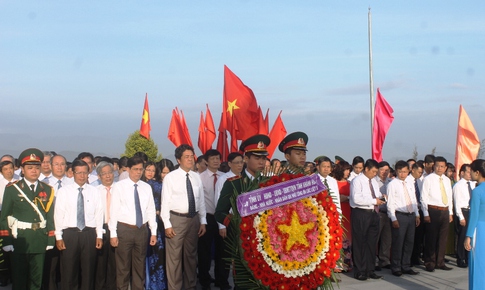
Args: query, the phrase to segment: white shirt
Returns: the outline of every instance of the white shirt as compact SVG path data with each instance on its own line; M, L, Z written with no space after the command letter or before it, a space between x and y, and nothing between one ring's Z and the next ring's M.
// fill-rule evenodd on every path
M458 216L459 220L464 220L464 217L461 210L463 208L467 208L469 207L469 203L470 195L468 188L468 182L470 183L470 186L472 190L475 188L476 184L475 182L470 180L470 181L464 180L466 179L462 178L452 187L454 205L456 214Z
M11 182L13 183L14 182L18 180L18 179L15 178L15 174L12 179L12 180L9 181L7 180L3 177L0 179L0 210L1 212L3 202L3 198L5 189L7 185Z
M129 174L128 171L123 171L119 176L118 181L122 181L121 180L129 178Z
M186 174L188 173L179 167L179 168L167 174L163 180L161 200L161 211L160 215L166 228L171 228L172 226L170 219L170 211L185 214L189 212L186 182ZM199 219L201 224L207 224L203 185L201 180L199 174L193 171L188 172L194 194L196 209L198 211Z
M417 200L418 208L421 208L421 198L420 198L422 190L422 182L421 178L417 178L417 179L412 176L412 174L409 174L406 178L406 182L412 185L414 189L416 200ZM417 193L415 188L415 184L416 182L418 187L419 193L419 198Z
M226 180L233 177L237 175L230 170L219 177L216 183L215 188L215 204L217 208L217 204L220 197L221 191L225 182L228 181ZM220 229L224 229L226 228L223 224L219 223L218 224L218 228ZM232 210L233 209L229 210L232 211Z
M136 225L136 213L134 197L135 183L129 178L127 178L114 184L111 189L111 198L109 224L108 222L111 237L117 237L117 225L119 221L130 225ZM157 228L156 217L156 210L151 186L145 182L140 180L136 183L142 215L142 223L148 223L151 233L156 233Z
M453 214L452 191L450 179L444 175L441 175L447 197L447 204L443 204L440 186L440 177L436 173L432 173L424 178L421 194L421 203L424 217L429 216L428 209L428 205L432 205L442 207L449 207L449 214L452 215Z
M93 170L89 175L88 178L89 184L93 183L98 180L98 176L96 172L96 171ZM97 183L96 185L98 185Z
M396 212L410 213L408 212L407 205L404 187L405 186L409 195L412 207L412 211L416 217L419 217L419 211L415 193L414 183L409 183L407 178L403 181L398 178L396 178L387 185L387 191L386 193L388 198L387 203L388 215L391 221L397 221Z
M372 197L372 195L369 184L369 178L364 174L360 174L351 181L350 188L350 198L349 203L352 208L370 209L374 209L374 207L377 203L376 199L377 198L381 198L382 196L379 190L379 187L376 180L374 178L370 179L376 198Z
M108 192L107 187L102 184L101 184L97 186L96 187L101 197L102 202L103 204L104 214L104 218L103 222L106 223L110 222L109 221L109 213L110 207L109 209L110 204L108 202ZM115 183L113 182L110 187L110 196L109 198L111 202L111 192L112 188Z
M225 173L220 171L213 172L208 169L207 169L199 175L201 179L203 186L206 211L205 212L213 215L215 212L216 203L215 196L215 192L214 175L215 173L218 179Z
M53 187L55 196L57 196L57 193L60 188L59 189L59 185L58 181L60 181L61 188L67 185L74 183L74 182L73 178L69 178L65 176L64 176L60 179L58 179L52 175L49 178L48 184Z
M363 173L358 174L353 171L352 170L347 180L350 182L356 177L361 174Z
M47 176L42 173L40 173L40 175L38 179L38 180L46 183L49 184L49 178L53 176L52 173L52 172Z
M320 179L325 186L325 180L328 185L329 189L329 192L332 197L333 202L334 202L337 207L337 211L339 212L339 219L342 213L341 209L340 196L337 180L330 176L324 177L318 173L316 173L320 178Z
M67 228L77 228L77 202L80 185L73 183L62 187L58 190L56 198L54 215L56 240L62 240L63 230ZM104 213L101 199L96 188L88 184L84 184L82 192L84 203L85 226L95 228L96 230L97 238L102 238L103 215Z

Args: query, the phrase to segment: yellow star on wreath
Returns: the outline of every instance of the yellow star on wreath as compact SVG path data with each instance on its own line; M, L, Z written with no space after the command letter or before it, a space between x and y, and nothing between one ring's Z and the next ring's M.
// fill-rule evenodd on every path
M290 225L283 224L278 226L278 229L284 233L289 235L286 244L286 251L288 251L297 243L305 246L309 246L308 240L306 238L305 234L308 230L313 229L315 225L311 222L304 224L300 224L299 217L295 210L293 212Z
M227 108L227 110L230 114L232 118L233 113L233 110L237 109L241 109L236 105L237 100L236 98L233 102L227 101L228 105Z

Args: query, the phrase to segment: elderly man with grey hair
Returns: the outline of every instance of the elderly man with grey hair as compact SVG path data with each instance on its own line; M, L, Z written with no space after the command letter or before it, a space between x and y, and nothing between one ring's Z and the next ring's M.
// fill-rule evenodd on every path
M100 184L96 186L103 200L104 212L104 222L103 227L104 231L103 238L103 247L98 253L96 277L95 278L95 289L116 289L116 271L115 252L115 248L111 247L109 242L110 240L110 232L107 225L109 220L110 212L109 214L111 195L111 188L114 183L114 165L106 161L102 161L97 164L96 169Z
M10 161L11 162L15 165L15 159L12 155L6 154L1 157L0 158L0 162L6 161ZM14 174L13 179L17 180L21 179L20 178L19 174L15 173ZM0 171L0 180L4 180L4 178Z
M54 151L43 151L44 156L44 160L42 161L41 168L41 173L39 177L39 180L48 184L49 184L49 179L52 175L52 171L51 160L53 157L57 155Z

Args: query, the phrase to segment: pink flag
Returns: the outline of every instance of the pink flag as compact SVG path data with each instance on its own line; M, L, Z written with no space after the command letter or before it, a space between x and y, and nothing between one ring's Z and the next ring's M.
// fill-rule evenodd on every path
M379 162L382 161L382 150L386 135L391 125L394 118L392 114L393 114L393 109L387 102L381 94L378 87L377 92L377 96L375 106L375 111L373 128L372 141L372 158Z

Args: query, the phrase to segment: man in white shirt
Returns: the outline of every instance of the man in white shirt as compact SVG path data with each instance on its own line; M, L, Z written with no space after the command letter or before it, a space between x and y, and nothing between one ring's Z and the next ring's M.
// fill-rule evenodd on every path
M41 165L41 173L39 179L39 180L48 184L49 184L49 179L52 175L52 170L51 161L52 157L56 156L56 153L52 151L44 151L44 159Z
M424 263L421 258L423 253L424 233L425 224L424 223L424 217L421 204L421 200L422 182L421 177L424 170L424 166L422 161L417 161L419 162L414 163L411 169L411 173L407 176L407 181L409 184L413 184L415 194L418 206L420 221L419 225L415 228L415 234L413 252L411 260L411 265L423 265Z
M453 220L453 213L452 192L451 183L448 177L444 174L447 168L445 157L437 156L434 161L434 172L430 174L424 179L421 194L421 203L424 216L425 230L424 263L425 262L426 271L432 272L437 268L444 270L451 270L452 268L445 265L445 260L444 258L446 249L449 225Z
M6 154L7 155L3 155L0 159L0 162L6 161L10 161L14 166L15 169L15 159L12 155ZM14 170L13 179L18 180L20 179L20 175L15 172ZM2 174L0 172L0 180L1 182L4 178ZM20 169L19 170L20 172Z
M387 214L387 203L383 203L379 208L379 213L380 221L379 225L378 244L379 245L378 252L378 261L376 265L376 269L378 272L382 268L390 268L390 253L392 241L391 240L391 222ZM391 180L389 177L390 167L389 163L385 161L378 162L378 172L375 178L379 186L379 190L382 196L387 200L387 185Z
M350 182L356 177L360 174L361 174L364 168L364 159L360 156L356 156L353 158L352 165L352 171L349 176L348 181Z
M331 160L325 156L315 158L316 168L319 176L323 184L327 187L330 194L334 203L337 207L337 211L338 211L340 215L342 214L340 200L340 195L337 181L329 175L332 171Z
M111 189L114 183L114 172L115 172L113 164L106 161L102 161L96 166L96 170L100 183L96 188L97 188L103 204L104 213L103 236L103 247L98 253L96 266L95 289L103 289L112 290L116 289L116 269L115 248L110 246L110 233L108 225L110 214Z
M206 213L206 222L207 220L206 232L203 236L199 237L198 244L198 272L199 282L202 286L202 289L210 289L210 285L212 279L209 273L211 267L212 257L212 246L215 242L215 252L214 259L215 265L214 270L215 282L222 289L226 289L230 288L228 281L229 269L226 269L223 258L224 254L224 242L219 233L218 225L214 217L215 209L215 187L217 180L225 173L218 170L221 163L221 156L220 152L214 149L210 149L205 152L204 157L207 164L207 169L199 175L203 185Z
M66 186L59 189L56 198L54 217L56 229L55 233L56 237L56 246L61 253L60 257L61 269L61 289L83 289L88 290L94 288L94 278L97 249L101 249L102 245L102 232L103 210L101 199L96 188L86 183L89 172L88 165L82 160L73 161L74 183ZM79 275L81 279L79 282Z
M116 277L117 289L128 290L130 285L130 272L132 277L131 290L143 290L145 281L146 273L145 265L148 242L148 226L153 234L157 232L156 214L156 210L151 186L145 182L140 180L143 174L144 168L144 160L140 157L135 156L128 159L128 167L129 177L118 182L112 187L110 208L109 215L110 245L116 248L115 252L116 260ZM157 239L156 235L151 235L149 243L152 246L156 244Z
M89 183L90 184L94 182L98 179L98 177L95 170L95 161L94 157L91 153L87 152L82 152L78 155L77 159L83 160L84 161L88 164L89 168L88 184Z
M180 167L166 175L163 181L162 191L161 216L165 226L166 240L166 266L169 289L190 289L195 290L197 283L197 275L196 271L197 265L197 246L198 238L204 235L206 231L206 214L203 185L198 173L192 171L195 161L193 148L187 144L183 144L176 148L175 152L175 156Z
M460 180L452 187L455 212L455 228L456 236L458 237L456 254L457 258L457 266L461 268L468 268L468 253L461 245L463 245L465 240L469 215L471 194L477 183L471 180L471 169L470 164L463 164L460 169Z
M424 169L423 173L421 177L421 181L423 181L425 177L433 173L435 161L435 156L431 154L429 154L425 156L423 163Z
M387 205L388 215L392 223L392 251L391 270L393 275L400 276L403 274L415 275L419 273L411 269L411 259L414 240L415 227L420 224L420 220L417 202L413 183L409 183L407 178L409 174L408 162L401 160L396 163L395 168L398 177L391 181L387 186L387 195L388 201Z
M350 198L349 202L352 209L352 217L351 221L354 269L354 278L363 281L369 278L374 279L382 279L382 277L374 273L377 242L377 238L379 230L379 213L378 215L379 206L384 203L377 182L374 178L378 170L378 162L372 159L368 159L364 165L364 171L352 180L350 187Z
M60 278L58 274L60 270L59 265L59 259L60 253L56 246L55 248L51 250L46 252L44 263L44 269L43 284L45 289L54 290L58 289L57 284ZM54 189L54 194L57 195L58 190L63 187L73 183L74 180L66 177L65 174L67 165L65 157L61 155L54 155L50 160L52 171L52 173L48 180L49 185Z

